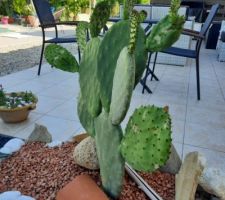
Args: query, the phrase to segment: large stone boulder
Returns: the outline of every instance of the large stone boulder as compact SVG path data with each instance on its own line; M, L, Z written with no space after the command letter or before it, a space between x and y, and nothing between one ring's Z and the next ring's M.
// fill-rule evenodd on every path
M74 150L73 157L76 163L77 164L88 169L94 169L92 170L99 169L99 165L97 156L95 140L91 137L89 136L83 140L76 146Z
M34 130L32 132L28 138L28 142L35 142L35 141L46 143L51 143L52 141L52 137L50 133L49 133L47 128L44 126L36 123L35 126Z
M199 183L203 189L209 193L214 195L218 197L222 200L225 200L225 171L219 170L221 169L211 168L205 168L202 174L202 175L199 180Z

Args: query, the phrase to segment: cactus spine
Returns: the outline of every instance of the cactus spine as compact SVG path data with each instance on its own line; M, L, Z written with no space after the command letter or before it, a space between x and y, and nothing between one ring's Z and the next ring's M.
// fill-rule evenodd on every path
M146 16L145 12L138 13L133 11L131 15L131 8L133 8L133 0L126 1L124 17L130 20L123 20L113 25L101 41L98 37L100 30L104 27L109 15L110 6L106 0L98 3L92 15L90 24L80 24L77 31L78 42L83 54L80 66L72 55L65 49L56 45L49 45L46 49L45 55L49 63L63 70L74 72L78 71L80 75L79 81L81 90L78 102L78 113L81 123L90 135L95 139L97 146L97 152L100 165L100 172L104 191L112 198L116 200L119 196L121 191L124 173L124 164L125 160L131 164L136 170L152 171L165 163L169 155L171 140L171 121L168 113L162 109L152 106L142 107L135 111L128 124L124 136L120 125L126 114L129 107L133 89L140 79L144 71L147 57L147 53L146 49L153 51L161 50L171 45L179 36L183 22L183 18L177 15L177 11L179 7L178 0L173 0L171 10L168 16L156 25L146 40L145 34L139 23L143 21ZM87 44L85 40L86 27L90 27L92 38Z

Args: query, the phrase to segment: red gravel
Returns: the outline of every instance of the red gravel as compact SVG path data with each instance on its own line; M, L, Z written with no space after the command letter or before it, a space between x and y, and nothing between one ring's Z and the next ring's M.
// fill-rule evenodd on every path
M0 163L0 193L9 190L18 190L23 194L31 196L38 200L54 200L57 192L64 186L78 175L83 174L89 174L97 183L99 185L101 184L98 171L88 170L76 165L72 157L72 153L76 144L72 142L65 143L61 147L51 148L44 147L44 144L35 142L37 143L30 143L23 146L20 151L19 151L12 156ZM146 181L166 200L170 200L174 199L175 179L173 175L157 172L151 175L146 173L141 174ZM118 200L148 200L148 198L126 174L124 187L121 196Z

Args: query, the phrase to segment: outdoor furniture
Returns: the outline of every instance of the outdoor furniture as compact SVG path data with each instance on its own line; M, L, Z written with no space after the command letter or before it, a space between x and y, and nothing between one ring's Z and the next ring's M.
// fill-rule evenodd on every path
M219 8L219 4L214 4L216 5L213 5L209 14L200 32L195 31L186 29L185 28L182 34L188 35L193 37L196 38L196 46L194 50L190 49L186 49L175 47L171 47L161 52L166 53L171 55L175 55L183 57L191 58L196 60L196 70L197 90L197 99L200 100L200 84L199 65L199 55L202 42L202 41L205 37L208 30ZM155 61L154 63L152 72L154 73L155 67ZM145 82L147 78L148 77L145 77ZM148 74L145 75L148 76Z
M38 17L40 22L40 26L42 30L42 34L43 38L41 54L38 71L38 75L40 75L43 56L45 45L47 43L51 43L55 44L62 43L73 43L77 42L77 39L75 37L69 38L65 38L59 37L58 32L57 26L60 25L75 25L75 26L79 23L76 21L70 21L56 22L52 12L50 6L49 2L46 0L33 0L33 3ZM51 39L46 39L45 34L45 30L49 28L55 28L55 37ZM79 48L78 49L78 50L79 62L81 57Z
M216 50L218 55L218 61L223 62L225 61L225 21L222 21L221 27L218 39L217 44Z

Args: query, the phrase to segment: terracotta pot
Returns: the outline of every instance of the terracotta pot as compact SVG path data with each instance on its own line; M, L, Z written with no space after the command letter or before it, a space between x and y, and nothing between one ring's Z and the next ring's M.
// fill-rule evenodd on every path
M13 24L15 20L13 19L15 18L9 17L8 22L9 24Z
M27 15L27 20L29 24L33 27L38 27L39 23L38 19L34 16L30 15L28 17Z
M7 16L5 16L1 18L1 19L2 24L6 24L4 25L8 24L9 17Z
M36 96L36 101L33 103L32 104L21 107L13 108L15 109L0 108L0 116L4 122L9 123L16 123L21 122L27 119L28 116L31 110L34 110L36 108L36 104L38 100Z
M72 181L59 191L56 197L56 200L109 200L105 194L91 178L87 175L82 175L78 176Z

